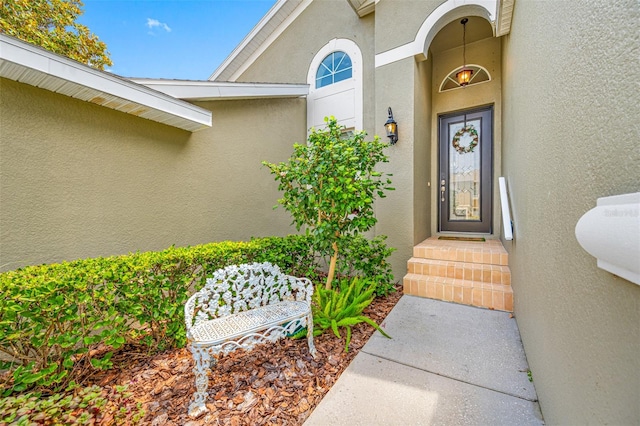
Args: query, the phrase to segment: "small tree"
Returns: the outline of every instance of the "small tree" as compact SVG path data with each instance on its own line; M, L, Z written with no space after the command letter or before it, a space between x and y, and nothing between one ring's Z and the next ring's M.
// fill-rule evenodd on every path
M387 145L376 136L373 141L365 141L366 132L356 132L352 135L343 133L343 129L334 117L325 118L328 127L324 130L313 129L306 145L295 144L293 155L287 162L276 164L264 162L279 183L278 189L284 192L284 196L277 201L293 215L293 222L298 230L303 226L307 226L307 232L313 236L316 248L321 254L331 256L326 288L330 289L335 272L338 255L338 241L345 236L354 235L371 229L377 220L374 215L373 202L376 196L385 197L384 190L392 190L389 175L373 170L378 163L388 162L388 157L382 152Z
M55 53L60 54L100 70L112 65L105 43L99 40L97 36L91 33L87 27L76 22L78 16L82 14L83 1L77 0L2 0L0 11L0 32L42 47Z

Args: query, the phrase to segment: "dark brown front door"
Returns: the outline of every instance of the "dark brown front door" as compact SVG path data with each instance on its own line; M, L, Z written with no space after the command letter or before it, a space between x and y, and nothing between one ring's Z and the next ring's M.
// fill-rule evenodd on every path
M487 107L439 116L439 231L452 232L491 233L493 145L493 107Z

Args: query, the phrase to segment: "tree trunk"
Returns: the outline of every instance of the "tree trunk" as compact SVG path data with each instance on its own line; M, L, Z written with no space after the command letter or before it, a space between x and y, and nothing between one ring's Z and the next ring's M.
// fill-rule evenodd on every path
M334 277L336 264L338 255L338 247L336 242L333 242L332 247L334 251L330 261L329 271L328 273L326 285L325 289L331 289L331 287L332 281Z

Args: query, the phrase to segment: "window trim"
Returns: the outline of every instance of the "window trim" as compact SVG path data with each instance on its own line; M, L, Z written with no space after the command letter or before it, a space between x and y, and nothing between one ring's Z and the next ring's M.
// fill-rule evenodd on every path
M476 72L472 77L470 83L464 87L467 87L478 84L489 82L492 80L491 74L489 72L486 68L480 65L474 64L468 64L464 66L459 66L453 70L449 73L444 78L439 86L439 93L458 89L462 87L456 80L456 74L464 68L469 68L476 69L485 72L488 79L479 81L472 81L477 77L478 73ZM445 89L444 86L448 81L451 81L458 86Z
M363 62L361 50L354 41L347 39L340 39L336 38L331 40L320 49L313 58L308 69L307 82L309 85L309 94L307 98L307 127L311 127L312 117L312 108L310 103L321 96L327 96L347 90L352 86L354 90L354 118L342 121L338 118L340 124L350 128L354 128L358 130L363 130ZM336 51L341 51L346 53L350 57L352 64L352 77L327 86L316 88L315 83L316 72L320 64L327 56Z

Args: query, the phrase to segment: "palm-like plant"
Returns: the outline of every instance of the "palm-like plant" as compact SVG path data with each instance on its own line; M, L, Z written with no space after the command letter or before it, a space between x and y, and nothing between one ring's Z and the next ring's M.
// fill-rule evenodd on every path
M351 327L362 322L369 324L387 338L391 338L381 327L363 313L364 309L372 302L375 297L376 282L370 280L355 278L350 281L340 280L340 290L328 289L317 286L313 296L314 335L318 335L330 328L337 338L342 338L339 329L343 327L346 335L345 352L348 351L352 332Z

